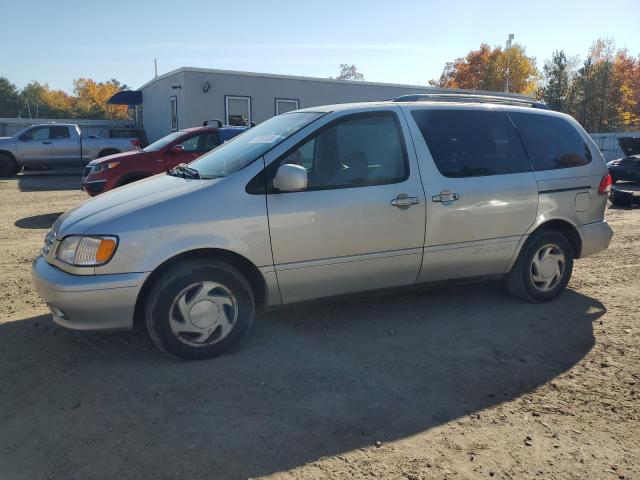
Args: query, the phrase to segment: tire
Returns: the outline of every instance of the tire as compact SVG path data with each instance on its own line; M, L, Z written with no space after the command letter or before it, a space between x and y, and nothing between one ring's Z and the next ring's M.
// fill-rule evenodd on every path
M571 277L573 266L574 253L570 243L564 235L554 230L540 230L532 235L524 245L516 262L507 278L507 287L512 294L522 299L532 302L544 302L552 300L559 296L566 287ZM557 264L558 270L554 268Z
M183 261L175 265L161 275L154 283L149 292L145 307L145 320L148 332L155 345L161 350L172 355L189 360L207 359L223 354L241 341L250 329L255 316L255 301L253 291L247 279L234 267L224 262L206 259Z
M115 149L105 149L107 150L100 151L97 157L97 158L101 158L107 156L115 154L120 153L120 151Z
M0 176L13 176L17 174L19 170L19 167L17 163L14 158L7 154L0 153Z

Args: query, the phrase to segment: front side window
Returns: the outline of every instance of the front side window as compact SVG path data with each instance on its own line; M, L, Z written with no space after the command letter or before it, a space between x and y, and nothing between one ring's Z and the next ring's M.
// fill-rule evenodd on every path
M192 168L197 169L202 178L215 177L223 177L240 170L251 163L312 122L323 116L325 112L297 112L273 117L247 130L200 157L189 165Z
M219 134L211 132L212 133L206 133L194 136L180 143L183 147L185 152L192 152L196 153L203 152L207 152L211 150L219 144L218 135Z
M175 132L161 138L150 144L146 147L141 150L148 152L156 152L161 150L168 146L169 144L183 136L185 132Z
M509 116L515 124L525 146L533 167L537 171L575 167L588 164L592 157L588 146L579 133L570 123L563 119L555 116L517 112L508 112Z
M236 126L247 126L251 121L251 101L250 97L232 96L225 96L226 120L227 125Z
M170 127L172 131L176 131L178 128L178 121L177 102L177 98L176 96L172 96L171 98L170 96Z
M50 140L50 133L51 127L38 127L29 130L24 134L27 140Z
M408 177L408 162L402 135L395 113L388 112L347 117L326 128L288 153L277 165L294 164L304 166L308 174L308 190L388 184L402 181Z
M446 110L424 109L411 112L426 142L438 170L446 177L468 177L531 172L531 166L515 129L504 112L500 111L451 109Z
M286 99L276 98L275 102L276 110L275 114L277 115L299 109L299 100L295 99Z

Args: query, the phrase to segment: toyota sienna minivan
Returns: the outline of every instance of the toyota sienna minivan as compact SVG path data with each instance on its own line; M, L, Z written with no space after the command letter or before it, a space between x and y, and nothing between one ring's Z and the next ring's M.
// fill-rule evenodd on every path
M282 114L265 121L191 163L101 195L60 216L46 236L43 251L33 264L35 284L59 325L80 330L126 329L141 325L161 350L187 359L214 357L238 343L248 332L258 309L344 294L446 280L503 275L510 292L533 303L553 300L566 288L575 260L606 249L614 233L603 218L611 179L600 151L575 120L527 99L477 95L429 94L399 97L388 101L315 107Z

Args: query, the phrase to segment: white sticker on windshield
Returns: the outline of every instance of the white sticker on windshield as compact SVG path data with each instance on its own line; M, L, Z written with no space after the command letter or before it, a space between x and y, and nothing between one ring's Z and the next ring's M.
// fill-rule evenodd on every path
M247 143L272 143L276 141L277 139L281 138L281 135L272 134L270 135L261 135L256 137Z

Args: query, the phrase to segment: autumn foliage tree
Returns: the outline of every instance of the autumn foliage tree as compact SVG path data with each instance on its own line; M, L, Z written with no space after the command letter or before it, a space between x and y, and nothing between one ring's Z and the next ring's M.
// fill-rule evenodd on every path
M335 78L338 80L347 80L360 81L364 81L364 75L358 71L355 64L340 64L340 74Z
M499 47L492 48L486 44L482 44L479 49L469 52L466 56L446 64L442 74L438 80L431 80L430 85L439 87L493 91L505 91L509 79L509 91L513 92L530 94L535 92L540 75L537 69L535 58L527 56L524 47L516 43L506 51Z
M114 79L104 82L97 82L91 79L81 78L74 81L74 96L60 90L53 90L45 83L33 81L24 86L20 92L7 78L0 77L0 117L57 118L91 118L95 119L110 118L127 118L127 106L107 105L108 99L115 93L128 87Z

